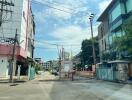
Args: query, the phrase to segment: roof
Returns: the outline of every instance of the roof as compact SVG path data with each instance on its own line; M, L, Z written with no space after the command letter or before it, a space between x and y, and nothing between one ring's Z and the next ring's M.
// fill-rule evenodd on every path
M131 61L121 60L114 60L114 61L102 62L96 64L99 65L105 63L110 63L108 64L115 63L131 63Z
M130 63L130 61L120 60L116 60L114 61L110 61L107 63Z
M98 21L102 21L105 17L106 16L107 16L109 11L113 5L117 0L112 0L110 4L108 6L100 16L97 20Z

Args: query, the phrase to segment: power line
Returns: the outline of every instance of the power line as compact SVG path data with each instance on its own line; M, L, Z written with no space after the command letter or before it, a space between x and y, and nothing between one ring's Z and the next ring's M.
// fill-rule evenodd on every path
M80 46L80 44L66 44L54 43L50 43L46 41L42 41L29 38L31 37L20 36L20 37L24 37L22 38L33 40L34 42L43 43L50 45L57 46ZM60 40L59 42L61 42ZM62 40L62 42L63 42L63 41Z
M42 49L47 49L45 50L53 49L57 49L55 48L50 48L40 47L36 46L35 48Z
M31 2L35 4L39 4L44 5L51 8L64 12L72 14L74 14L65 10L54 7L53 6L53 4L57 4L59 5L61 3L53 2L46 1L41 2L33 0ZM74 9L63 6L64 9L65 7L65 9L74 11L78 8L81 8L79 7L74 8ZM84 13L90 15L89 11L88 13ZM46 5L44 2L49 3L47 4ZM52 4L52 6L50 5L48 5L49 4Z
M54 7L44 3L42 3L38 1L30 1L35 4L39 4L44 5L50 8L52 8L56 10L60 11L71 14L74 14L65 10Z
M44 2L49 3L47 4L51 4L54 5L52 4L59 5L63 5L63 4L56 2L43 1ZM63 6L63 8L71 10L76 10L68 7L67 7ZM34 0L34 1L35 1L36 0Z
M43 43L44 43L55 46L81 46L78 44L63 44L55 43L51 43L44 41L42 42L38 41L36 42Z

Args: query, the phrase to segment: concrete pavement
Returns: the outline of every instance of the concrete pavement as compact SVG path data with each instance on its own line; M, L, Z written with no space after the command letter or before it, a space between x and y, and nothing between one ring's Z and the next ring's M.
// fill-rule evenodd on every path
M47 72L37 77L35 80L20 84L15 86L11 86L7 84L0 84L0 100L132 100L132 85L125 84L121 84L108 82L92 80L86 80L70 81L49 81L48 82L49 78L55 79L56 77L52 75L51 75Z

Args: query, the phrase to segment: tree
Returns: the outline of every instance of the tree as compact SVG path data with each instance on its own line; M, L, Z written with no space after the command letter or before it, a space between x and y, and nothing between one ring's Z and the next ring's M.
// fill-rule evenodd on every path
M83 68L85 65L92 65L94 61L93 60L93 56L92 43L92 39L86 40L88 39L84 40L83 39L81 50L82 50L81 55L81 64ZM93 39L95 47L96 59L100 58L99 57L99 49L98 38L96 37Z
M119 37L117 37L114 39L113 48L115 50L118 52L120 52L120 59L126 59L128 56L130 60L131 58L132 60L132 20L127 20L123 23L122 28L125 33L123 36Z
M111 60L109 61L113 60L116 60L116 52L114 51L110 51L112 52L103 52L102 55L102 60L106 61Z
M38 75L38 71L42 70L41 69L41 64L37 63L36 62L35 69L35 70ZM34 66L34 65L35 64L31 65Z

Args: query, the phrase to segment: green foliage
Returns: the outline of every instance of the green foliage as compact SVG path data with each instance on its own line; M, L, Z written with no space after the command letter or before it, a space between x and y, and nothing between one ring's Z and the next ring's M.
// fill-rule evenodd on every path
M120 49L120 51L127 50L128 52L128 54L132 55L132 20L128 20L123 24L123 28L125 32L125 33L124 37L120 38L122 39L122 41L120 40L122 45Z
M42 70L41 69L41 64L37 63L35 66L35 71L38 75L38 71Z
M91 39L87 40L87 39L82 42L82 45L81 50L82 50L80 58L81 58L81 67L84 67L86 65L92 65L94 61L93 60L93 52L92 45L92 41L94 41L95 48L96 58L97 59L98 59L99 53L99 48L98 39L96 36L93 40Z
M116 37L114 40L112 47L112 49L117 51L118 52L122 53L121 56L123 58L125 58L125 56L129 56L130 55L131 57L132 53L132 20L128 20L124 22L122 26L123 31L124 29L125 34L121 37Z
M102 60L106 61L111 60L116 60L116 52L114 51L110 52L105 52L101 53L104 54L102 56Z
M102 53L102 59L106 61L109 59L110 55L111 54L107 52L103 52L105 53Z

